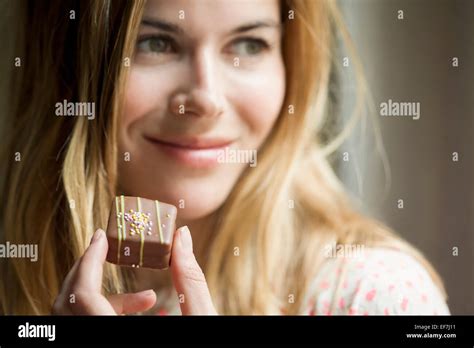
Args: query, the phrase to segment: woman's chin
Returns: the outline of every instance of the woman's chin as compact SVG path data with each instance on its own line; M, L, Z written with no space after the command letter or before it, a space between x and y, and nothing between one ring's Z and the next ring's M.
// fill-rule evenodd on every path
M226 197L221 198L223 199L216 200L215 197L207 197L203 194L201 198L179 198L175 197L169 201L174 203L178 209L178 220L184 222L189 222L194 220L198 220L210 215L219 209L219 208L224 202ZM215 199L208 199L213 198Z
M181 192L182 190L177 189L173 192L160 192L152 193L148 192L140 196L151 199L156 199L162 202L174 205L178 208L178 215L177 217L179 221L189 222L195 220L201 219L215 212L225 201L227 197L227 194L217 195L215 189L210 188L203 193L195 193L190 190L186 192Z
M168 177L164 178L157 178L152 182L143 181L123 182L122 191L127 195L134 196L138 196L150 199L155 199L165 203L171 204L176 206L178 210L178 219L184 221L190 221L203 218L213 213L220 208L227 198L233 186L233 182L227 179L228 185L222 185L224 180L221 178L215 178L203 180L190 179L186 180L180 178L173 180L173 178ZM155 184L159 181L160 185ZM179 185L175 184L179 181Z

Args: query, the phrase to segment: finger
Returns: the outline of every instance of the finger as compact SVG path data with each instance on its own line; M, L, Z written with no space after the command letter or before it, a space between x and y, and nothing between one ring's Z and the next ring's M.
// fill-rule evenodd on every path
M111 295L107 298L117 314L128 314L145 311L153 307L156 301L156 293L152 290L147 290L135 293L117 294Z
M53 305L52 313L56 315L64 315L71 314L69 307L70 302L69 299L73 294L71 290L77 278L77 272L79 265L82 261L82 256L76 260L76 261L64 280L60 291Z
M65 296L58 296L53 304L51 312L52 315L71 315L72 313L70 309L69 310L69 306L64 303Z
M64 281L63 282L60 292L57 297L57 298L53 307L53 311L59 309L59 304L63 302L70 294L70 289L73 282L73 281L76 277L77 270L82 259L83 258L78 258L80 259L76 260L73 266L67 275Z
M105 233L102 229L98 229L94 234L91 240L91 243L82 257L77 269L77 276L74 283L74 289L79 289L94 293L101 293L102 288L103 266L107 255L108 245Z
M174 235L174 240L172 250L171 264L170 266L174 285L178 293L182 315L192 315L215 314L216 313L204 275L193 253L192 240L190 232L186 225L177 230Z
M82 257L76 262L64 281L63 287L53 306L53 313L58 314L105 315L114 315L116 314L112 306L101 293L103 267L108 247L106 238L103 230L98 229L92 238L89 246Z

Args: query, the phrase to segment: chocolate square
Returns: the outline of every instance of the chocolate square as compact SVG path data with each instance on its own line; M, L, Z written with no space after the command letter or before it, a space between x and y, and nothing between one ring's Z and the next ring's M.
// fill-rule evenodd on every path
M118 265L159 269L167 269L169 265L177 212L177 208L172 205L140 197L118 196L114 200L110 214L106 233L109 246L107 257L107 261Z

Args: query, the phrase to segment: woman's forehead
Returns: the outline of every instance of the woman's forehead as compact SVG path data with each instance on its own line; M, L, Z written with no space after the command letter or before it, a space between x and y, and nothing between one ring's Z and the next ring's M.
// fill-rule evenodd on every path
M278 25L280 18L280 0L171 0L148 0L144 12L144 18L151 20L162 20L176 25L183 29L198 30L227 33L243 25L253 23L265 23L270 25L268 26Z

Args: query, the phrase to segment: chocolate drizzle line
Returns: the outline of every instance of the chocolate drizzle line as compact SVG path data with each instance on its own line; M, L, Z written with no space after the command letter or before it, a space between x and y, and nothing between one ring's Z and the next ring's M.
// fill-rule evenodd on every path
M121 209L122 227L122 234L124 242L126 239L126 230L125 219L124 214L125 216L125 210L124 197L125 196L121 195Z
M140 233L140 256L139 265L141 268L143 264L143 260L144 242L144 231L143 229L139 229ZM138 213L142 213L141 210L141 202L140 197L137 197L137 205Z
M155 201L155 204L157 220L159 232L160 239L160 243L164 244L164 241L161 224L160 217L159 203L156 199Z
M120 224L120 217L119 202L118 197L115 197L116 209L117 224L118 242L117 257L117 261L118 265L120 262L120 258L121 242L121 228L123 228Z

